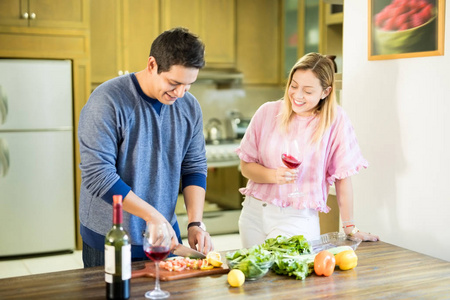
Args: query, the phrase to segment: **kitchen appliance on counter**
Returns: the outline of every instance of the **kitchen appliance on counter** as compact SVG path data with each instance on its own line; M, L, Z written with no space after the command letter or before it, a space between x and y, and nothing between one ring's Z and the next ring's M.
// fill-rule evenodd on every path
M222 124L220 120L216 118L213 118L209 120L205 126L204 132L205 138L207 144L219 144L225 136Z
M227 132L229 132L229 136L233 139L242 139L250 122L250 120L252 119L243 117L241 113L236 110L232 110L227 112Z
M72 61L65 60L0 59L0 212L0 219L3 225L0 229L2 240L0 244L0 257L73 250L75 246L74 157L73 142L72 93Z

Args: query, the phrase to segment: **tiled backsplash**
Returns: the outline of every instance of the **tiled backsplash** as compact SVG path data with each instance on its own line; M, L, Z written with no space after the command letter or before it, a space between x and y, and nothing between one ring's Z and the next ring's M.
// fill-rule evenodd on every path
M227 112L231 110L237 110L241 113L243 117L251 118L256 111L263 103L280 99L284 93L284 87L268 86L236 86L226 89L217 89L216 85L212 84L198 82L192 85L190 91L198 100L202 108L204 125L209 119L216 118L224 123L227 119Z

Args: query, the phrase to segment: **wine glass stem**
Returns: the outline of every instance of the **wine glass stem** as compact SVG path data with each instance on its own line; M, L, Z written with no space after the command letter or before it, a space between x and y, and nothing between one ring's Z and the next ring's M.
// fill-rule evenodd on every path
M296 179L293 184L294 184L294 192L298 192L299 177L299 174Z
M159 290L162 290L160 288L159 275L159 261L156 261L155 264L156 277L155 284L155 290L161 291Z

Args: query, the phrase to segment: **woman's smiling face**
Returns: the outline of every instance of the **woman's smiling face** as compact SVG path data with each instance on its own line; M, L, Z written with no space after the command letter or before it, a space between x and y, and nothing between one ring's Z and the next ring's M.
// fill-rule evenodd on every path
M291 83L288 90L289 99L292 105L292 109L297 115L302 116L310 116L314 112L316 107L321 99L325 98L329 94L328 87L326 91L321 87L320 81L312 71L308 69L308 70L297 69L293 75Z

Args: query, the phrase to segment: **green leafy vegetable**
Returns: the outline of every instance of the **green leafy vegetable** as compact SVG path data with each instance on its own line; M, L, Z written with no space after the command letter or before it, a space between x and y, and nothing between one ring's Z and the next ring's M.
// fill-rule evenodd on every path
M255 279L261 277L267 273L273 263L274 259L272 253L264 249L260 246L254 246L246 250L245 248L234 252L229 252L225 255L228 262L229 267L234 269L238 269L243 272L247 279Z
M293 236L289 238L284 236L279 235L275 238L266 239L266 241L262 244L262 248L271 251L276 255L283 254L296 255L307 254L311 253L310 246L306 240L303 235L299 235Z
M311 274L314 269L314 259L317 254L290 255L282 254L277 257L273 266L272 265L272 270L277 274L283 275L294 276L298 279L304 280L307 276Z

